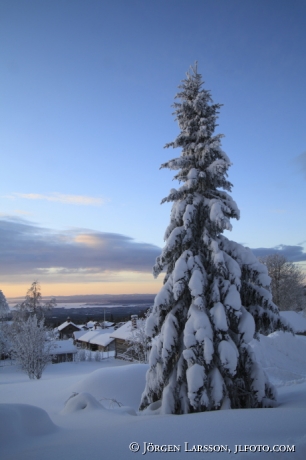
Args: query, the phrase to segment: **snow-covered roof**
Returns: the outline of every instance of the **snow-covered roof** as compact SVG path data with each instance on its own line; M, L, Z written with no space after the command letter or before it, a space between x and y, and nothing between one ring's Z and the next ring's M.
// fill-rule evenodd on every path
M60 354L71 353L76 353L77 349L74 345L72 339L67 339L69 340L57 340L53 342L52 341L51 347L50 354L56 355Z
M292 328L295 333L304 332L306 332L306 318L302 313L298 313L294 311L282 311L281 310L280 315L287 320L289 324Z
M128 321L122 326L110 334L112 336L111 337L120 339L125 340L133 338L131 336L133 331L138 330L133 328L132 327L131 321ZM141 320L137 320L137 324L139 321L143 321Z
M97 321L89 321L86 323L86 327L91 328L95 326L95 325L99 325L99 322Z
M70 321L66 321L63 323L59 326L58 325L58 329L57 327L58 331L60 331L67 327L68 325L72 325L80 330L80 327L74 324L74 323Z
M104 321L101 323L106 327L112 327L114 324L114 322Z
M92 344L104 346L104 347L111 343L114 339L110 337L110 333L105 333L100 330L96 331L89 331L79 337L78 340L84 342Z
M77 331L73 332L73 336L75 340L77 340L83 335L87 333L87 331L85 330L79 330L81 331Z

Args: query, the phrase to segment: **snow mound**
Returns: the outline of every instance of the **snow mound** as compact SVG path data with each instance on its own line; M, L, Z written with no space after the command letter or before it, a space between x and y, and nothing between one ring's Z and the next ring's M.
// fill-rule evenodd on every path
M141 395L145 386L145 375L149 365L143 364L129 364L125 366L105 368L97 370L93 372L73 386L71 390L75 392L90 392L97 400L106 399L114 399L125 406L129 406L134 409L138 410Z
M287 320L289 324L292 328L295 333L305 333L306 331L306 318L302 313L298 313L294 311L282 311L281 310L280 315Z
M260 335L260 341L254 340L250 343L256 355L257 359L261 364L267 374L270 381L276 386L280 386L289 385L306 381L306 337L300 336L295 336L287 332L278 331L266 336Z
M0 445L4 445L5 443L12 442L16 443L21 437L28 436L40 436L50 434L58 430L58 427L53 423L45 410L35 406L24 404L0 404L0 424L1 428L0 433Z
M136 411L132 408L128 406L123 406L112 409L114 410L116 414L125 414L130 415L137 416L137 415Z
M91 394L86 392L81 393L76 395L68 399L63 410L60 412L64 415L82 411L104 410L104 408Z

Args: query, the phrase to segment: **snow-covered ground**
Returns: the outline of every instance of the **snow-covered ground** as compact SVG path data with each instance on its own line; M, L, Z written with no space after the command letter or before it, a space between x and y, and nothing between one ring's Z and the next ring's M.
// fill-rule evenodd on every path
M260 342L253 341L252 345L256 354L279 393L279 406L273 409L227 410L178 416L142 415L137 413L141 393L144 387L147 366L142 364L129 364L112 358L99 362L64 363L48 365L40 381L32 381L15 366L7 365L0 368L0 458L4 460L77 460L140 459L147 445L149 450L145 455L157 458L194 458L197 454L203 456L204 452L189 451L195 446L213 445L217 457L252 459L278 456L282 459L302 460L306 459L306 337L294 336L287 333L277 332L267 337L261 337ZM236 445L295 446L295 452L276 453L254 452L239 452L235 455ZM138 442L140 450L133 453L128 446L133 442ZM168 452L150 452L153 448L149 442ZM221 445L227 445L231 452L217 452ZM120 408L112 399L123 404ZM73 393L79 393L70 399Z

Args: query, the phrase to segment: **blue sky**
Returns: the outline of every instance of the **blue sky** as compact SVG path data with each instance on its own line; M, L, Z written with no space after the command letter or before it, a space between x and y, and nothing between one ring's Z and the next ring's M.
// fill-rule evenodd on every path
M226 236L252 248L277 248L291 260L305 263L306 233L305 195L306 175L305 85L306 77L306 33L305 29L306 3L302 0L162 0L64 1L0 0L0 80L0 148L2 160L0 188L0 227L2 246L0 282L6 296L22 295L33 279L39 278L46 294L157 292L162 280L154 281L150 271L163 243L163 235L169 219L170 205L160 206L160 201L174 185L171 172L159 169L160 164L180 154L178 150L162 148L179 134L171 106L179 83L195 60L214 101L222 104L217 132L224 134L223 147L233 163L228 177L234 185L232 195L241 210L241 218ZM95 253L100 254L102 261L96 262Z

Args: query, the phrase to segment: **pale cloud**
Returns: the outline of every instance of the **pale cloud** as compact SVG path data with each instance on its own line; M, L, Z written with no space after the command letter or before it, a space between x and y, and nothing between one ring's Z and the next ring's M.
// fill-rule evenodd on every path
M94 235L90 234L81 233L74 238L74 241L77 243L83 244L92 247L98 247L102 245L103 244L103 240L102 242L101 239Z
M306 261L306 254L302 245L285 245L281 244L271 248L252 248L253 253L258 257L265 257L271 254L279 254L284 256L288 261L293 262L301 262Z
M54 277L59 281L70 276L77 277L85 282L87 277L101 282L101 275L106 273L127 272L151 273L156 258L160 253L160 248L151 244L135 242L132 238L121 234L100 232L82 229L75 229L60 232L41 227L24 219L16 218L0 218L0 280L2 280L29 274L34 278L44 274Z
M50 194L41 194L31 193L27 194L19 193L13 193L13 197L32 200L45 200L53 202L58 202L66 204L80 205L91 206L100 206L106 201L101 198L93 197L82 195L69 195L55 192Z
M27 211L16 209L17 210L13 210L13 214L14 213L21 215L29 215L27 216L33 215L32 213Z
M103 292L115 292L121 286L123 292L138 292L138 285L143 283L142 292L147 292L157 291L163 277L153 281L152 270L156 257L160 255L161 249L151 244L135 242L132 238L121 234L92 231L87 229L76 229L59 232L51 229L41 227L21 217L6 217L0 218L0 283L2 287L15 284L24 286L37 279L44 283L61 284L72 284L78 293L81 285L89 290L93 282ZM302 264L306 262L306 254L301 243L295 246L281 245L270 248L259 248L253 249L254 254L261 257L273 253L279 253L283 255L290 261ZM115 283L117 287L110 288Z

